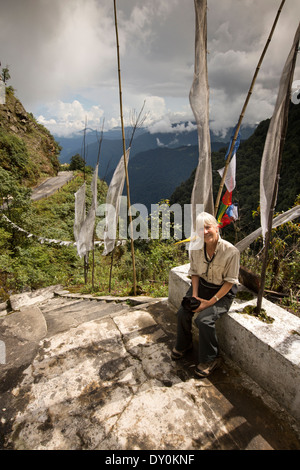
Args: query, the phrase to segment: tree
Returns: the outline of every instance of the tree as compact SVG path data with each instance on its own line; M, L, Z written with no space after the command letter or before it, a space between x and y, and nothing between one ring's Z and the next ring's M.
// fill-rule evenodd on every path
M6 84L7 81L10 80L11 77L9 71L8 65L4 68L3 69L1 75L3 82Z
M84 171L85 166L85 162L83 158L83 157L78 154L75 154L77 155L72 156L69 169L73 171L74 170L79 170Z
M77 170L86 172L84 173L86 174L90 174L93 172L93 168L90 166L85 164L85 161L83 157L78 154L72 156L71 161L69 166L69 170L72 171Z

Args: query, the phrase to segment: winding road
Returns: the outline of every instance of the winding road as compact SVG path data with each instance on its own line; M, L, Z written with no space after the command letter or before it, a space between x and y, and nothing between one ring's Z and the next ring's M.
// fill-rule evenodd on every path
M31 199L35 201L48 197L54 193L64 185L73 179L73 171L60 171L56 177L51 177L47 179L37 187L32 190L32 194Z

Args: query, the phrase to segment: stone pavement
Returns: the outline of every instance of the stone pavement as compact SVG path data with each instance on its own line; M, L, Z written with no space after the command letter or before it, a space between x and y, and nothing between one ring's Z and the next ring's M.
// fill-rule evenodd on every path
M11 297L10 301L13 311L9 312L4 304L0 313L0 343L5 346L5 363L0 364L0 444L0 449L63 450L182 450L300 450L299 428L293 418L246 375L224 356L221 368L209 378L202 380L194 378L194 352L178 363L171 360L170 355L176 333L176 319L174 310L165 299L133 298L128 299L79 297L55 287Z

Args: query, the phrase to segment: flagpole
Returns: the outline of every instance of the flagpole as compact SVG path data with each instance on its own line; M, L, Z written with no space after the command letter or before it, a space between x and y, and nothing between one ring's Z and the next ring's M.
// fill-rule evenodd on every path
M224 171L219 188L214 210L215 218L217 214L222 192L224 185L227 172L231 157L242 121L249 101L254 87L255 82L263 60L273 35L276 26L283 7L286 0L282 0L276 16L268 38L260 58L251 83L246 99L241 112L232 142L227 159L225 165Z
M127 203L129 219L131 230L131 248L133 271L133 290L135 296L136 294L136 280L135 259L134 250L133 235L132 218L131 216L129 182L127 165L126 156L126 151L125 136L123 114L122 96L121 75L120 63L119 44L117 16L116 0L114 0L114 7L115 29L116 35L117 53L118 69L119 89L120 109L120 113L122 132L123 149L124 163L126 182L127 192Z
M296 43L293 57L290 74L288 79L289 81L287 89L283 112L283 122L280 139L277 168L272 197L268 219L268 226L265 234L264 249L264 256L262 265L260 285L257 300L257 305L255 310L255 314L259 314L261 310L263 294L264 294L266 274L267 269L268 253L269 244L271 239L271 234L274 214L278 191L280 175L280 170L282 161L283 151L287 130L288 124L288 116L290 101L290 96L292 84L298 50L298 42Z

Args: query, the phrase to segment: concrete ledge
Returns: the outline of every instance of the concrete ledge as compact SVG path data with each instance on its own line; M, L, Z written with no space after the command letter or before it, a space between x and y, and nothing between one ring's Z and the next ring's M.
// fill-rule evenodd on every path
M221 350L244 370L255 382L261 386L281 405L285 407L290 414L300 422L300 318L290 313L278 306L264 299L262 305L268 315L274 319L273 323L268 324L253 316L241 313L246 305L256 305L256 297L254 293L251 301L245 301L236 299L233 303L229 312L218 321L216 327ZM168 301L177 309L190 284L190 280L187 276L189 264L175 268L170 271L169 282L169 296ZM248 289L240 285L239 291Z

